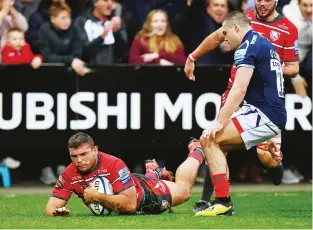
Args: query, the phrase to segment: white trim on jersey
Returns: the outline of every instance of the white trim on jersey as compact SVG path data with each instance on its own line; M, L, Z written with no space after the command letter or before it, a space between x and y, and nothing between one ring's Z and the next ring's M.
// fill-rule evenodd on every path
M101 174L93 176L87 179L83 179L70 182L71 184L75 184L81 182L85 182L83 181L87 182L93 179L98 176L108 176L111 174L109 173L105 174Z
M294 46L288 47L284 47L276 44L272 42L273 45L283 49L294 49L295 47Z
M120 180L120 177L117 178L117 179L112 182L112 185L119 180Z
M256 24L266 27L274 29L285 33L289 35L290 35L290 32L289 32L285 30L283 30L279 28L272 26L267 25L259 22L253 21L251 21L252 24Z
M254 69L255 67L256 66L245 64L241 64L237 66L236 69L240 68L241 67L246 67Z

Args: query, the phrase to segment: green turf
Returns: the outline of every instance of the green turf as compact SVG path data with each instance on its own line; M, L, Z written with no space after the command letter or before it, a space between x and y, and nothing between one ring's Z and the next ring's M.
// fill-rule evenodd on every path
M174 228L178 229L191 228L222 228L226 229L237 228L257 228L261 229L288 228L292 229L299 228L303 229L305 228L312 229L312 192L295 192L273 193L233 193L232 198L236 206L236 215L231 217L193 217L191 210L193 203L199 198L199 194L194 195L188 202L178 207L173 208L174 213L166 213L159 215L146 215L97 217L92 215L88 208L77 198L73 197L67 206L71 211L70 217L44 217L43 211L48 198L48 195L18 195L14 197L4 196L0 196L0 228L35 228L39 229L50 228L145 228L150 228L165 229Z

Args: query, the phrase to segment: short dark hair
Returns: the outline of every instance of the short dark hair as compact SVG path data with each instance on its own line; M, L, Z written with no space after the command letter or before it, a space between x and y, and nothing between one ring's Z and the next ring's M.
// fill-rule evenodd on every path
M83 144L89 144L93 147L94 146L94 142L92 138L88 134L81 132L75 133L77 134L72 135L68 141L68 148L76 149L80 147Z
M247 26L247 25L251 26L251 22L247 16L242 12L238 11L234 11L230 13L226 16L226 17L224 21L226 26L226 24L229 24L229 22L233 22L235 25L235 23L241 26ZM229 28L229 25L228 26Z

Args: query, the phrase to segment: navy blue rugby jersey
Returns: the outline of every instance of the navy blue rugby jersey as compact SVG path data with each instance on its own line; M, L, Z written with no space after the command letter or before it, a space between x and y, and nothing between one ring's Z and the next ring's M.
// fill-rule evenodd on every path
M285 97L283 72L280 58L274 46L266 39L253 30L249 30L244 37L240 46L236 50L234 54L234 59L237 70L238 68L243 67L253 68L254 72L247 90L244 100L248 103L253 105L259 109L276 125L281 129L283 129L287 120L287 116L284 99Z

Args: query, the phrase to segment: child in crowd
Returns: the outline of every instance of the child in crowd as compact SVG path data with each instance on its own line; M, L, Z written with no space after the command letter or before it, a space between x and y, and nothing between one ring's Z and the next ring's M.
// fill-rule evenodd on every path
M7 42L6 44L3 48L1 52L2 58L2 63L5 64L31 64L31 66L35 69L39 68L41 66L42 62L42 57L39 55L34 55L30 48L29 44L25 42L24 32L21 29L17 28L12 28L8 31L7 36Z

